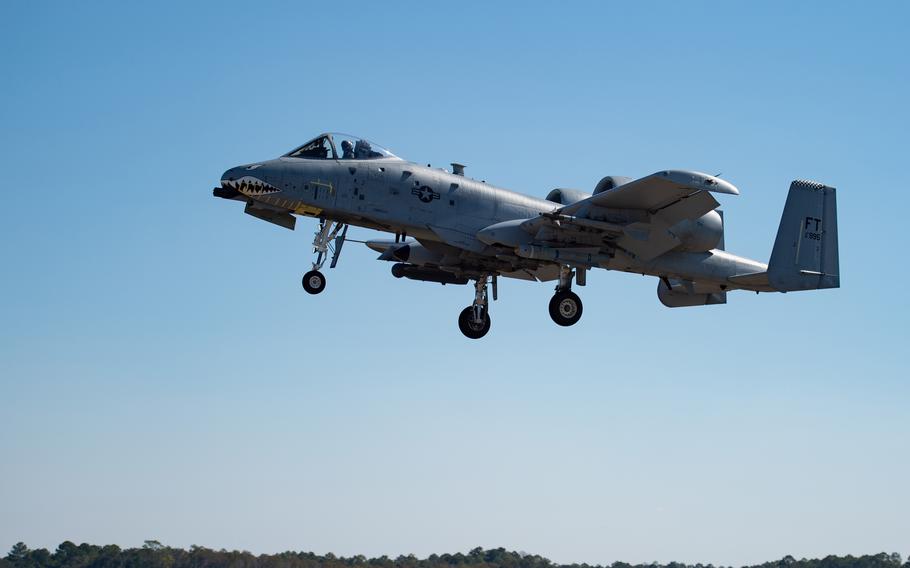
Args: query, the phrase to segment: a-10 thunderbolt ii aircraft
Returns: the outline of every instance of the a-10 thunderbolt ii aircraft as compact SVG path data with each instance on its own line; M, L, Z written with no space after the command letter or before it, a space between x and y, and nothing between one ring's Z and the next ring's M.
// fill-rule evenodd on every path
M395 234L393 239L365 241L368 246L380 253L379 260L392 261L393 276L445 284L474 284L473 303L462 311L457 321L464 335L477 340L490 330L490 298L497 299L497 277L556 282L555 293L549 304L550 317L561 326L574 325L582 315L582 303L571 287L585 285L587 269L598 268L656 276L658 299L668 308L726 303L728 291L782 292L839 287L835 188L811 181L792 181L768 265L724 251L724 223L715 194L738 195L737 187L719 177L692 171L664 170L639 179L605 176L591 192L562 188L554 189L542 200L465 177L463 165L452 163L452 172L404 161L382 147L355 136L325 133L277 158L232 168L224 173L214 196L245 202L245 213L292 230L298 214L318 218L312 269L303 276L303 288L312 295L324 291L327 282L320 270L330 257L330 267L336 266L350 224Z

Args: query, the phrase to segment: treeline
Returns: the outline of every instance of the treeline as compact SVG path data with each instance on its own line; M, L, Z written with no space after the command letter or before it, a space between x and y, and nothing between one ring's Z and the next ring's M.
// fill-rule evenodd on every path
M194 546L187 550L165 546L156 541L146 541L143 547L122 549L115 545L98 546L85 543L78 545L65 540L53 553L43 548L31 549L23 543L17 543L0 563L0 568L722 568L710 564L654 563L633 565L617 561L607 567L585 564L561 565L540 556L510 551L501 548L486 550L479 547L467 553L432 555L423 559L409 556L368 558L361 555L350 557L338 557L332 554L319 555L309 552L287 552L257 555L244 551L215 550ZM788 555L782 559L753 566L747 568L910 568L910 556L904 564L899 554L880 553L875 555L855 556L829 556L822 559L796 559Z

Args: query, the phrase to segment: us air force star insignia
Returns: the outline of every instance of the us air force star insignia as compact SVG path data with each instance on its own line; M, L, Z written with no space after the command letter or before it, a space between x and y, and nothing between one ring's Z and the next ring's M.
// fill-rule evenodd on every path
M412 194L418 197L421 201L425 203L429 203L436 199L440 199L440 194L436 192L431 188L425 185L418 188L413 189Z

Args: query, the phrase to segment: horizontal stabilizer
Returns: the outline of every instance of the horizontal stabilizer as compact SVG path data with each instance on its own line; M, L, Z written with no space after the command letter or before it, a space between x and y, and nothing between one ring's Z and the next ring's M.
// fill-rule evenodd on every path
M727 278L731 283L742 289L756 291L774 291L769 282L767 272L755 272L757 273L741 274Z

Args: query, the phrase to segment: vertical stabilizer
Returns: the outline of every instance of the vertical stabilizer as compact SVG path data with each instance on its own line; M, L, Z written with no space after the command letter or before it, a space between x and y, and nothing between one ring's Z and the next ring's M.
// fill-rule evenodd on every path
M835 188L811 181L798 180L791 183L768 268L768 280L772 287L781 292L839 287L839 267Z

